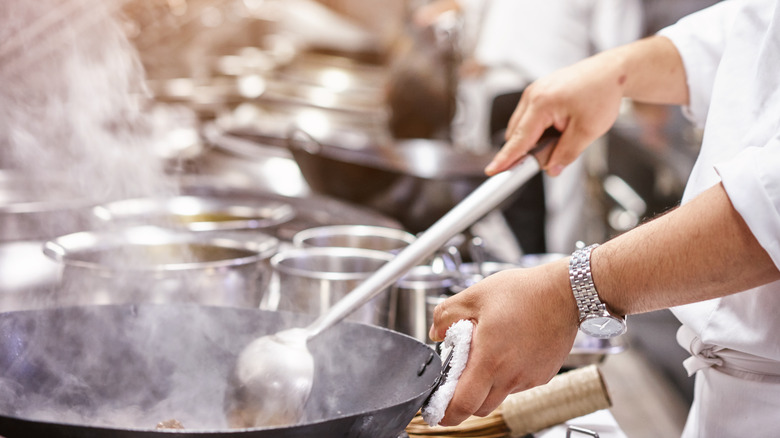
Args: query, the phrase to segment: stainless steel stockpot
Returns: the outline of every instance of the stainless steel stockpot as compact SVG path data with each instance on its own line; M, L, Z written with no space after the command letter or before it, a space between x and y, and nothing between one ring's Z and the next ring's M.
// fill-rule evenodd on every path
M276 309L319 315L325 312L328 308L350 292L383 265L395 256L389 252L355 248L344 248L324 247L322 248L300 248L281 251L271 258L271 264L276 278L278 297ZM373 298L346 319L382 326L387 325L390 308L390 293L385 291Z
M44 244L44 253L62 265L61 290L57 298L58 304L107 304L148 302L157 303L180 302L241 307L258 307L270 279L270 257L278 251L279 239L260 233L220 234L186 232L150 226L139 226L110 231L73 233L50 240Z
M451 295L451 288L457 284L457 274L449 271L440 271L429 265L421 265L412 269L401 279L396 284L393 291L396 298L397 308L390 314L394 318L392 326L395 330L411 336L424 343L430 343L428 332L433 320L433 310L439 302Z

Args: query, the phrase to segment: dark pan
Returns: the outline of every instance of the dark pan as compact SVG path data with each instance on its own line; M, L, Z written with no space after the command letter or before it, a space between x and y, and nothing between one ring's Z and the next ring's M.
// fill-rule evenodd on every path
M0 313L0 435L7 438L50 437L106 438L179 436L184 437L396 437L402 432L431 391L441 371L441 360L429 347L410 337L374 326L343 322L309 342L316 366L313 393L306 407L305 422L294 426L274 428L230 429L224 409L226 384L238 352L253 339L292 326L302 326L310 322L309 316L257 310L189 305L161 305L146 304L79 307ZM174 419L182 423L184 430L156 429L158 423Z

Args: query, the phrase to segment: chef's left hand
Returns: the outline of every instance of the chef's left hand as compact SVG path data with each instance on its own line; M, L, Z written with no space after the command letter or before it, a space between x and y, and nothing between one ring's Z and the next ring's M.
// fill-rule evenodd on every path
M453 397L440 424L446 426L459 424L471 415L487 416L510 394L546 383L557 373L572 347L577 330L578 313L568 280L568 258L555 262L529 269L513 269L494 274L438 305L434 312L434 323L430 332L431 340L442 341L450 325L462 319L469 319L475 324L467 366L460 378Z

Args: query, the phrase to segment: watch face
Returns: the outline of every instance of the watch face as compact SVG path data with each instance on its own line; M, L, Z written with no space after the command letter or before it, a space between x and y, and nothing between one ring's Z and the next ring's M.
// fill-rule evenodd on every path
M610 338L618 336L626 332L626 327L625 320L611 316L591 316L585 318L580 324L580 329L587 335L598 338Z

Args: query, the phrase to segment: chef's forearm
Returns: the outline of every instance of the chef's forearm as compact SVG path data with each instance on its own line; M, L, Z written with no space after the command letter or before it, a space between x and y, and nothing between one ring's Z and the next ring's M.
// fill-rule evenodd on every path
M665 37L653 36L613 49L603 52L597 56L607 57L607 63L614 63L618 68L618 81L623 85L623 96L638 101L648 103L678 105L687 105L689 97L684 66L679 53L673 43Z
M592 254L592 268L594 281L602 299L614 311L621 314L640 313L732 294L780 279L780 272L731 204L722 185L718 183L687 204L616 238L595 249Z

